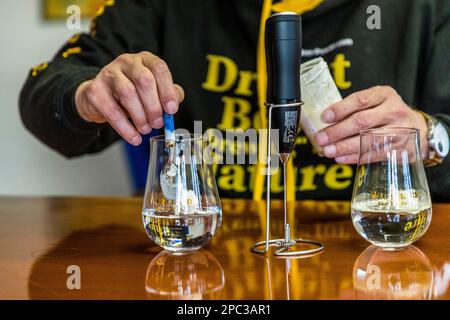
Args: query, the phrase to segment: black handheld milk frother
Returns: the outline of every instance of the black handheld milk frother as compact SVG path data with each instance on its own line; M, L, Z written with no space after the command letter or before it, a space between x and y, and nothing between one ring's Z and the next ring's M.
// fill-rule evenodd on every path
M283 163L287 162L290 154L294 146L300 119L301 99L300 76L301 55L302 47L302 38L301 17L294 13L279 13L271 16L266 22L265 42L266 46L267 80L267 106L284 106L272 110L272 126L269 128L278 130L278 151Z
M290 238L290 227L287 220L286 165L294 147L300 121L301 107L301 96L300 77L302 42L302 29L301 16L292 12L283 12L272 15L267 19L265 27L265 43L267 70L267 92L268 122L267 167L266 240L257 243L252 246L252 251L261 254L267 253L270 245L278 248L274 254L280 256L291 256L312 254L323 250L323 244L315 241ZM270 188L272 143L273 133L277 133L274 143L280 160L283 164L284 182L284 239L269 239L270 229ZM288 249L298 243L306 243L316 247L312 249L292 251ZM258 248L264 246L264 251Z

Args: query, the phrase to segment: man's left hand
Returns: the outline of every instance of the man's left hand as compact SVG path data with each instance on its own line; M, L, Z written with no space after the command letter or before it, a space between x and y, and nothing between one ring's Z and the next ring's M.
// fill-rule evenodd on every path
M334 124L318 133L315 138L318 145L324 147L324 155L329 158L334 158L336 162L346 164L356 164L358 161L359 145L359 135L360 131L373 128L390 127L407 127L420 129L421 148L422 156L426 156L428 152L427 133L427 123L422 115L407 105L396 91L392 87L386 86L377 86L372 88L354 93L343 100L328 107L322 114L323 121Z

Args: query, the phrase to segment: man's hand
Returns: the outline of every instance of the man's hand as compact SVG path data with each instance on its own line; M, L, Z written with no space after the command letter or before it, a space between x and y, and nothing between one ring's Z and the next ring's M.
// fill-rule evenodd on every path
M427 125L425 120L422 115L405 104L403 100L393 88L386 86L379 86L354 93L343 100L328 107L322 114L323 121L334 124L318 133L315 138L318 145L324 147L324 153L326 157L335 159L337 163L354 164L358 162L359 144L359 132L367 129L385 127L407 127L420 129L421 148L422 156L426 156L428 152L427 133Z
M138 54L123 54L101 70L95 79L84 82L78 87L75 98L76 108L81 117L88 122L103 123L107 122L128 142L136 146L142 142L140 134L149 134L153 128L160 129L163 125L163 111L172 114L177 112L179 104L184 98L184 93L181 87L173 83L172 76L166 63L156 56L148 52L143 52Z

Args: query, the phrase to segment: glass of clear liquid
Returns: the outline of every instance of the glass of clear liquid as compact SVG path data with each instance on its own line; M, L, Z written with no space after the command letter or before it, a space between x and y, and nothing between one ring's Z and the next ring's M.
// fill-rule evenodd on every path
M202 136L196 136L189 134L175 134L174 140L169 141L163 136L154 137L150 139L150 160L142 215L144 227L149 237L158 245L171 252L188 252L197 250L207 244L214 235L221 223L222 213L220 200L211 166L211 159L207 158L204 149L205 145Z
M351 206L352 221L358 233L365 239L375 245L383 248L393 250L408 246L423 236L430 224L432 216L432 205L428 186L420 151L420 145L419 130L408 128L381 128L360 132L360 149L358 166L356 174Z

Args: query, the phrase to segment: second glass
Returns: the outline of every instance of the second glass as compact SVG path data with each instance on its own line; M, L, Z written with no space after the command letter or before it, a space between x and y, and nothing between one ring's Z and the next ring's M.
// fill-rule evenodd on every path
M351 207L353 224L360 235L369 242L386 249L402 248L418 240L426 231L431 221L432 209L430 195L420 151L419 130L408 128L382 128L363 131L360 135L360 150L358 166L355 181Z
M207 244L214 235L217 227L220 226L222 213L220 201L213 173L210 164L203 156L204 144L202 136L195 136L188 134L177 134L174 141L168 141L162 136L150 138L150 160L143 209L143 223L148 236L157 244L167 250L177 252L186 252L196 250Z

